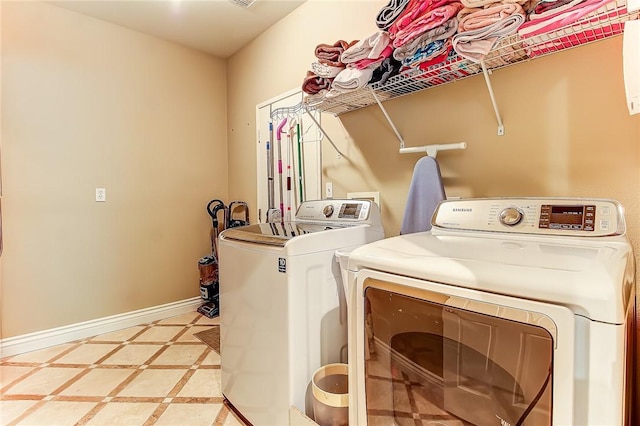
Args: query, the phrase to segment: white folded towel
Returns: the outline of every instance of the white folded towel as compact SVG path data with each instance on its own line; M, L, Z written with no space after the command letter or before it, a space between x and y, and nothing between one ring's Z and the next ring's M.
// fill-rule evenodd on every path
M460 32L453 37L452 42L454 50L462 57L476 63L480 63L495 45L504 38L517 32L518 28L525 20L525 15L522 13L516 13L484 27L472 30Z
M312 69L315 74L320 77L327 78L333 78L345 68L343 67L337 67L324 64L316 61L311 64Z
M385 48L389 45L390 41L389 34L385 31L379 31L372 34L366 38L359 41L355 44L344 50L341 56L341 62L345 64L351 63L363 59L377 59Z
M332 83L330 91L327 93L327 97L333 97L343 93L353 91L365 87L372 77L373 73L373 68L366 68L362 69L352 68L346 68L335 77Z

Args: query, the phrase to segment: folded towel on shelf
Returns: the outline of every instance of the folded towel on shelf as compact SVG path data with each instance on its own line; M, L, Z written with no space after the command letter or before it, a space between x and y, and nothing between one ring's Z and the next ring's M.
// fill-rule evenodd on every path
M460 2L451 2L428 11L413 21L401 30L396 33L392 43L395 48L399 48L415 39L429 30L442 25L457 14L463 7Z
M302 91L308 94L313 95L320 93L320 92L329 90L331 87L333 79L320 77L315 74L311 71L307 71L306 77L304 79L302 85Z
M348 64L363 59L375 59L379 58L381 54L390 42L390 38L388 32L384 31L378 31L352 45L349 48L345 49L341 56L341 63Z
M348 67L352 67L360 69L379 66L382 61L392 55L393 49L389 44L380 54L377 58L365 58L354 62L347 65Z
M415 165L401 226L400 234L408 234L418 232L429 231L431 228L431 219L439 202L445 199L445 191L443 185L439 167L437 162L433 157L425 156L420 159Z
M516 3L502 3L473 13L460 20L457 34L452 38L453 47L460 56L476 63L481 62L493 47L503 38L515 33L525 20L525 14L522 6Z
M418 80L425 80L429 86L434 86L457 80L472 75L476 74L481 71L479 65L470 62L460 57L455 50L450 49L446 58L441 62L431 66L428 62L420 63L417 68L409 68L409 73L414 78ZM404 68L400 73L405 73Z
M531 58L555 52L606 38L615 34L621 34L626 24L625 22L614 22L604 27L595 27L588 31L580 31L581 27L574 30L570 26L568 30L564 29L548 33L545 33L528 38L524 38L522 43L527 54ZM599 18L593 18L594 20Z
M400 73L401 66L401 62L396 60L392 57L389 57L382 61L382 63L378 67L373 70L371 78L369 84L379 83L380 85L384 85L388 79Z
M493 26L496 24L501 23L504 19L516 16L524 18L525 14L521 6L516 3L499 3L485 9L481 9L464 17L464 18L459 21L458 32L459 33L478 30ZM497 25L499 29L502 25Z
M510 3L516 3L521 5L521 6L529 2L531 0L461 0L464 6L470 8L481 8L479 9L487 8L499 3L505 4Z
M446 63L451 61L457 59L457 55L454 50L451 43L447 43L447 44L439 55L429 59L421 62L417 64L417 68L421 71L430 71L437 68L441 67Z
M388 4L383 7L379 12L376 18L376 23L377 27L383 30L387 30L391 26L404 10L409 3L409 0L390 0Z
M397 60L401 61L411 56L419 49L425 47L431 43L438 40L450 38L457 32L458 25L458 21L457 17L453 17L440 25L428 30L420 36L398 48L393 51L393 57Z
M327 97L333 97L343 93L353 91L365 87L371 79L373 72L373 68L366 68L361 70L356 68L346 68L335 77L331 85L331 88L327 94Z
M321 44L317 45L315 51L315 55L320 63L331 66L338 66L336 67L344 66L340 60L342 53L349 47L357 42L357 40L350 43L343 40L339 40L332 45L326 44Z
M458 12L457 17L458 21L462 20L462 19L471 14L480 11L484 9L482 8L474 8L464 7Z
M572 24L589 14L605 6L615 0L586 0L566 10L564 10L541 19L537 19L524 23L518 30L518 35L523 38L531 37L553 31Z
M545 1L543 0L536 5L534 10L528 15L528 20L543 19L559 12L567 11L569 9L585 1L586 0L565 0Z
M421 6L421 4L425 2L425 0L409 0L408 4L405 7L401 13L396 18L392 25L387 28L387 29L392 39L398 30L397 26L400 21L404 20L405 16L413 14L416 9Z
M446 39L444 40L437 40L422 48L420 48L415 52L413 56L408 57L402 61L402 65L406 67L417 67L420 62L432 62L435 58L439 58L438 62L444 60L449 51L452 46L451 39ZM445 57L442 57L443 53Z
M312 70L317 76L327 78L333 78L340 72L345 68L344 66L338 67L327 65L316 61L311 64Z
M437 85L458 80L465 77L476 74L481 71L478 65L462 59L455 50L451 49L446 59L442 62L431 66L427 63L423 63L419 64L418 69L422 72L414 77L417 79L424 79L428 81L429 85Z
M389 31L394 37L398 32L403 30L426 13L432 10L452 2L456 0L424 0L412 4L402 16L397 19L397 20Z

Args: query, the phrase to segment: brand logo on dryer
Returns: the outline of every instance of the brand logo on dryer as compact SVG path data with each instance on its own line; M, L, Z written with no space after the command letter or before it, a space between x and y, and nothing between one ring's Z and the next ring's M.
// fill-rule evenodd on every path
M471 212L474 210L471 208L453 208L452 211L455 212L464 213Z

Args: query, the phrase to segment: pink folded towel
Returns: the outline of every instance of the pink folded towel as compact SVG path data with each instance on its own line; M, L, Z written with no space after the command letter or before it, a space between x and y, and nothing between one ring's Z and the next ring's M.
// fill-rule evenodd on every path
M424 0L413 5L413 7L400 17L389 30L395 39L397 33L404 30L423 15L432 10L450 3L456 0Z
M525 13L522 7L516 3L508 3L506 4L498 4L468 15L459 21L458 32L452 39L453 47L460 56L476 63L480 63L493 47L503 38L515 33L525 20Z
M306 77L304 79L302 85L302 91L308 94L313 95L318 94L331 88L332 80L334 79L320 77L316 75L311 71L307 71Z
M392 43L395 48L401 47L405 44L409 43L427 31L443 24L456 15L463 7L460 2L452 2L430 10L425 13L412 22L403 29L398 31L395 36Z
M349 67L353 67L359 69L363 69L371 67L375 68L381 64L384 60L392 55L394 49L389 44L380 54L377 58L365 58L354 62L347 65Z
M493 6L497 4L516 3L522 5L526 3L531 0L461 0L464 6L470 8L487 8Z
M450 38L457 32L458 24L457 16L452 18L440 25L428 30L423 34L393 51L393 57L397 60L401 61L413 55L418 49L423 48L435 41Z
M536 19L526 22L518 30L519 37L526 38L541 34L550 32L574 23L581 19L581 18L613 1L614 0L586 0L566 10L564 10L541 19Z
M474 8L464 7L457 13L457 18L459 21L471 14L483 10L482 8Z
M459 21L458 29L458 33L479 30L493 25L513 15L518 14L524 16L524 12L521 6L516 3L501 3L487 8L479 10L466 16Z
M533 12L528 15L529 20L542 19L558 13L566 11L579 4L585 0L558 0L556 1L542 1L537 4Z
M544 35L537 36L531 39L526 39L530 41L530 47L525 44L527 53L529 57L534 57L543 55L590 42L603 39L613 34L619 34L623 32L624 23L613 23L610 27L604 28L595 28L590 31L583 31L556 38L555 34L549 38ZM543 40L549 40L544 43Z
M395 19L391 26L389 26L387 30L393 40L395 34L398 30L397 26L399 21L402 21L406 15L412 14L416 8L420 6L425 0L409 0L409 3L405 6L403 10Z
M357 40L350 43L343 40L339 40L332 45L326 44L318 44L315 50L315 55L318 59L320 63L325 64L331 66L335 66L339 67L344 66L340 60L342 53L349 47L357 42Z

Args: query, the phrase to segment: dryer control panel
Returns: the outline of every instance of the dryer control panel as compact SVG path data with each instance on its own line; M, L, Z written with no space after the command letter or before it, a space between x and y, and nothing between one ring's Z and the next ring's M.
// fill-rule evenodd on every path
M626 229L623 208L617 201L605 199L561 198L489 198L485 199L464 199L443 201L436 210L432 219L432 226L437 229L489 231L505 233L520 233L546 235L563 235L596 237L600 236L623 235Z
M297 210L295 217L295 221L301 221L351 223L362 223L379 222L379 214L377 205L371 201L367 200L345 199L325 199L323 200L316 200L304 201Z

